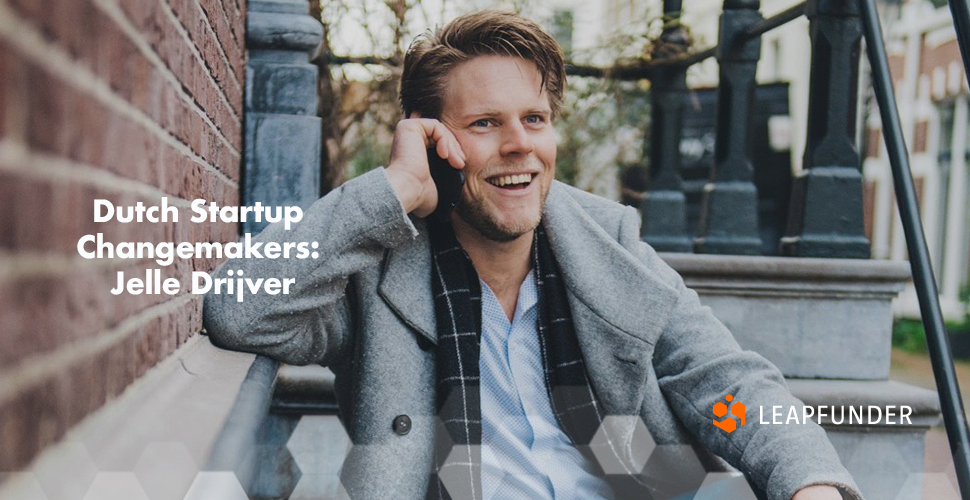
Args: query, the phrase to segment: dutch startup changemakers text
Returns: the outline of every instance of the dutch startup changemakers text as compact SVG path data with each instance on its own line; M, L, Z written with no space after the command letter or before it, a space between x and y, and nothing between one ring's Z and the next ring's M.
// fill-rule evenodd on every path
M103 233L84 235L79 239L77 247L79 254L86 259L104 258L139 259L152 258L161 266L171 265L175 258L270 258L318 258L318 242L252 242L251 233L245 233L241 241L225 243L215 242L128 242L114 243L104 241ZM296 206L266 207L257 202L252 207L220 206L214 202L208 203L203 199L195 199L189 204L194 215L189 220L194 223L264 221L272 223L282 221L286 230L303 218L303 210ZM212 289L214 293L236 294L237 302L242 302L245 291L254 294L262 290L271 295L282 293L286 296L296 279L288 278L261 278L254 280L243 277L243 271L228 270L229 278L211 278L207 272L193 271L191 281L191 294L203 294ZM134 206L116 206L106 199L94 199L94 222L107 222L114 219L121 223L162 223L179 221L179 209L162 196L160 206L146 206L140 201ZM117 271L117 285L109 291L117 296L127 290L131 295L165 293L173 296L181 291L181 283L175 278L161 279L161 269L146 269L145 278L134 277L126 280L123 271ZM89 244L93 244L94 250L88 250Z

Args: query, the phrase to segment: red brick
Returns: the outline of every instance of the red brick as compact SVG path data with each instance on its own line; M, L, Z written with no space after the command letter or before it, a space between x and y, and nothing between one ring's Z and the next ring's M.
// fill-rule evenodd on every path
M921 120L916 123L914 128L913 145L913 153L921 153L927 150L928 129L929 123L925 120Z
M117 326L127 318L149 307L155 306L189 293L193 260L177 260L173 265L162 267L153 262L128 263L118 266L80 269L57 275L28 277L0 282L0 296L5 300L0 307L0 323L4 328L4 337L0 339L0 367L7 367L26 357L54 351L73 342L96 336ZM134 277L143 278L148 269L160 269L162 281L173 277L181 283L181 292L176 295L131 295L126 292L116 297L108 291L115 286L117 272L124 271L126 279ZM202 323L193 319L190 324Z
M202 329L198 317L202 304L200 298L191 301L180 311L147 320L121 341L95 356L81 360L26 390L13 399L0 405L0 439L4 444L0 449L0 470L23 470L37 453L61 437L71 427L88 414L120 394L132 382L168 355L185 340L175 336L178 332L187 337ZM174 322L185 324L185 334L164 326Z
M881 129L869 128L871 129L867 129L866 157L878 157L882 138Z
M26 99L29 110L26 142L34 149L93 165L102 166L111 172L154 185L161 185L159 168L170 170L170 164L157 162L160 150L173 149L152 131L109 109L98 101L53 77L37 66L25 62L25 71L31 83ZM184 102L170 94L164 101L170 105L163 121L172 127L184 130L182 136L190 142L188 146L231 179L238 180L240 157L226 147L195 113L184 107ZM169 159L184 154L173 150L165 157Z
M23 65L19 62L18 55L4 40L0 39L0 138L9 137L14 140L22 140L28 114L26 103L24 99L25 89L32 83L27 80Z
M0 367L28 355L51 350L71 341L84 338L115 326L128 317L145 308L170 299L169 295L111 295L118 271L124 271L127 277L141 277L148 268L161 268L163 280L173 276L180 281L183 293L189 293L191 272L197 270L210 271L219 259L176 259L173 264L163 267L153 260L125 262L115 266L98 265L93 261L59 274L30 276L0 282L0 329L6 333L0 341ZM84 235L102 233L105 241L119 243L124 241L173 242L219 241L224 243L236 240L236 225L231 223L191 223L192 212L188 207L180 208L178 223L121 223L116 220L98 223L93 222L94 199L107 199L117 206L133 206L138 200L148 205L158 202L131 195L108 192L75 184L52 184L43 180L25 178L3 171L0 175L0 214L6 215L1 221L2 248L11 252L28 250L41 251L49 255L77 256L77 241ZM222 204L235 203L227 198Z
M0 138L13 137L27 146L31 157L41 158L45 165L10 165L0 172L0 249L18 259L46 256L66 262L77 258L76 241L85 234L103 233L107 241L223 241L235 241L239 226L231 223L191 223L191 210L182 207L179 223L94 223L92 202L100 197L125 206L159 201L125 189L123 182L108 188L84 179L71 181L44 175L48 158L64 158L158 189L172 198L213 200L223 205L239 205L239 190L224 178L239 182L243 101L245 4L238 0L162 0L153 3L119 0L122 11L161 62L158 66L93 0L7 0L14 14L103 82L118 97L158 127L98 99L68 76L62 77L0 40ZM110 295L120 269L128 277L142 277L146 269L161 268L163 278L178 278L184 295L190 291L192 271L211 271L223 258L178 259L165 268L150 259L115 262L79 260L76 265L0 277L0 371L28 357L47 355L102 335L149 308L177 299L167 295ZM184 305L144 321L122 340L98 354L52 370L54 374L0 405L0 471L21 467L87 415L104 405L202 328L202 296L191 296ZM179 20L175 21L162 9L167 1ZM191 40L186 40L175 27L183 25Z
M0 249L11 250L17 249L36 250L43 250L51 247L54 240L47 224L53 219L51 203L53 190L49 184L43 181L28 178L23 179L6 172L0 172L0 219Z
M864 218L864 228L866 237L871 241L873 236L873 220L875 207L876 181L867 180L864 185L863 196Z
M26 356L52 351L71 342L91 337L115 327L128 317L146 308L173 299L170 295L131 295L126 293L116 296L109 291L114 285L118 271L124 271L126 278L143 277L146 269L158 268L162 269L162 280L172 276L170 267L161 267L155 264L131 262L120 266L80 269L60 275L38 276L0 282L0 296L5 300L0 307L5 335L0 341L0 367L10 365Z
M91 28L83 40L75 42L76 19L69 22L56 22L59 17L45 16L31 9L22 9L21 13L42 30L51 41L66 46L69 52L78 55L80 61L108 83L120 96L140 109L204 158L209 159L210 153L197 149L204 122L175 91L159 69L155 68L113 21L87 0L79 0L88 22L83 23ZM236 111L235 119L218 94L220 90L207 79L206 70L194 57L185 42L172 27L166 34L165 42L176 48L171 68L192 97L209 116L233 147L238 150L242 143L239 117L242 104L241 89L237 88L227 98ZM155 103L163 100L172 100L170 105L176 105L177 113ZM182 120L199 122L180 126ZM73 3L67 0L55 0L61 2Z
M905 56L900 54L890 54L888 57L888 61L892 80L897 83L902 79L905 67ZM898 85L896 85L897 89Z
M0 407L0 439L4 444L0 449L0 470L9 471L24 470L30 461L42 447L48 443L40 438L41 429L58 426L56 410L53 408L55 400L46 396L51 393L46 387L39 387L32 391L23 393Z
M10 111L7 104L8 100L8 93L16 92L17 88L14 80L15 76L11 74L11 68L7 61L10 56L8 52L0 48L0 141L7 135L7 130L9 126L7 122L10 118Z
M239 81L230 82L226 81L232 70L217 51L209 54L202 49L206 44L214 41L210 34L200 29L201 21L194 24L189 23L186 27L190 37L203 56L205 65L199 63L183 38L179 36L159 2L146 3L134 0L122 0L121 5L127 16L143 35L155 51L180 81L187 84L191 95L210 116L218 118L217 108L226 105L212 89L206 73L210 73L219 85L219 91L225 95L237 116L241 116L242 90ZM218 124L221 120L213 120Z
M920 75L926 75L932 79L934 70L939 67L947 70L951 63L956 63L962 67L962 61L959 47L955 38L942 43L936 46L930 46L925 43L925 37L924 37L920 62Z
M230 23L229 13L225 9L223 2L214 0L200 0L199 5L206 15L220 45L223 49L236 78L240 82L244 81L244 41L241 33L233 29L234 24ZM244 25L243 17L236 17L233 22L240 27Z

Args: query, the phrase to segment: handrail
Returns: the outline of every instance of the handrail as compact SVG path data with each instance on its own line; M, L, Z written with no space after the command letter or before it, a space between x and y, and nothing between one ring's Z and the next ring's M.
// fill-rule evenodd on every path
M760 36L769 31L785 24L804 15L805 9L807 2L801 2L769 18L763 20L749 27L739 39L739 41ZM681 59L674 59L654 62L655 65L672 64L676 64L686 66L691 66L716 55L718 48L716 45L707 49L691 54L685 58Z
M745 32L744 36L751 38L759 36L798 18L805 14L807 1L803 1L773 16L753 25Z
M873 0L861 0L863 25L867 53L872 72L872 81L882 121L884 137L892 171L896 198L907 245L908 252L934 375L938 390L947 434L962 497L970 499L970 435L944 324L939 302L938 291L922 226L908 155L898 113L888 61L877 11Z
M649 79L653 66L646 62L638 64L623 65L606 68L576 64L566 61L566 73L570 76L581 76L585 77L610 78L621 80L630 80ZM355 64L385 66L393 66L401 64L393 58L388 57L362 56L345 56L326 53L318 55L315 60L325 57L328 63L332 65Z
M300 415L338 415L339 409L335 389L335 375L329 370L318 365L302 366L285 365L279 371L270 410L273 414Z
M204 470L209 471L234 471L242 487L248 492L255 476L257 455L252 452L257 449L259 432L270 408L276 377L281 363L261 355L256 357L240 387L237 397L217 439L214 443Z

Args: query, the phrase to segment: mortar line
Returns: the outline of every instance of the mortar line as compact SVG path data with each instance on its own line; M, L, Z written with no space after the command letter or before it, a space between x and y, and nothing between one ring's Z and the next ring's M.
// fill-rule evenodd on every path
M138 195L151 199L169 198L170 204L187 208L191 207L191 201L167 192L156 186L121 176L92 165L52 155L31 151L21 144L0 140L0 171L19 173L39 179L78 183L83 185L96 187L113 192ZM231 187L238 189L238 183L226 178L219 178Z
M125 340L140 327L165 314L177 310L193 300L202 300L201 296L187 292L164 303L146 308L124 319L117 325L99 335L65 344L49 352L28 356L13 366L0 370L0 405L7 403L25 390L35 386L86 359L90 359Z
M59 47L45 40L42 35L8 8L4 0L0 0L0 36L9 41L16 49L65 83L91 95L110 109L130 119L163 140L177 151L229 183L236 183L222 171L210 164L172 134L150 119L147 115L113 92L107 84L95 76L87 67L72 59Z
M128 36L144 55L163 75L176 92L210 128L214 130L226 147L238 155L238 150L229 142L225 135L211 120L196 99L189 95L182 86L175 74L167 67L165 63L132 23L118 5L111 0L93 0ZM232 107L223 91L212 76L211 71L195 49L194 43L187 36L179 23L175 30L191 45L192 51L208 75L208 81L212 84L220 98L221 103L225 105L236 122L240 122L240 118ZM170 21L177 23L171 16Z

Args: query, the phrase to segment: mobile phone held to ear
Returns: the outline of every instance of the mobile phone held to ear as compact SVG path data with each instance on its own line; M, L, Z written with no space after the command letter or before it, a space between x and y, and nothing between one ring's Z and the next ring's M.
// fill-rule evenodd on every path
M445 160L438 156L435 147L430 147L427 152L431 177L437 189L438 199L437 205L431 216L441 222L448 223L452 212L457 205L465 182L465 177L463 172L454 168Z

